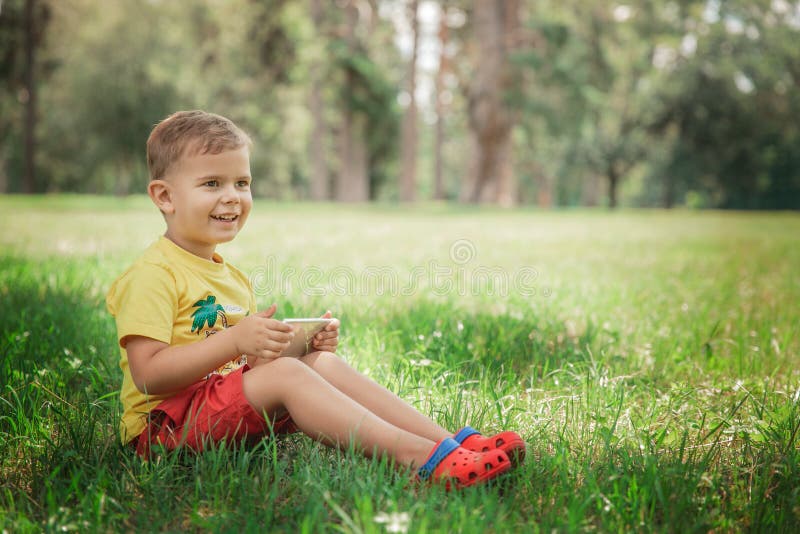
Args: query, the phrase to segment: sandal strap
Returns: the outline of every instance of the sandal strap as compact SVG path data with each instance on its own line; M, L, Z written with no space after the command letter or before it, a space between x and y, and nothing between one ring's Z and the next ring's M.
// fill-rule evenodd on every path
M424 465L418 469L418 475L421 480L427 480L433 473L436 468L441 462L446 457L460 446L458 442L451 438L445 438L438 444Z
M457 443L461 444L468 438L473 435L480 435L480 432L469 426L466 426L460 430L454 435L452 439L454 439Z

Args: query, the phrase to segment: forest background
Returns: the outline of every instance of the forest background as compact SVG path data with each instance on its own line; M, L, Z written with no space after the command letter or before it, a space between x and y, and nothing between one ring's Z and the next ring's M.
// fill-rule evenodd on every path
M153 125L174 110L202 108L231 117L256 141L252 161L256 195L282 200L391 201L445 200L509 205L566 206L675 206L746 209L798 209L800 201L800 79L800 3L783 0L645 0L624 3L595 0L305 0L197 0L174 2L155 0L5 0L0 3L0 193L68 192L125 195L145 191L144 141Z

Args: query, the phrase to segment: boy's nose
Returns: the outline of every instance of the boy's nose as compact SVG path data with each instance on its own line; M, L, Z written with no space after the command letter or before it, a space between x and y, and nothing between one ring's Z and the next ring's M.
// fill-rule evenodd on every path
M239 198L234 187L225 187L222 192L222 199L221 197L222 202L227 204L234 203L238 203Z

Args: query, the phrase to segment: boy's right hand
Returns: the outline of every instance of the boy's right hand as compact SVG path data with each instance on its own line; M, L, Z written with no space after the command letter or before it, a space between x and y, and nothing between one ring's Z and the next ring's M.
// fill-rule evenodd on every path
M274 359L280 356L281 352L287 347L294 336L291 326L281 321L272 318L277 308L276 304L272 304L268 309L246 317L230 329L233 334L237 353L267 359Z

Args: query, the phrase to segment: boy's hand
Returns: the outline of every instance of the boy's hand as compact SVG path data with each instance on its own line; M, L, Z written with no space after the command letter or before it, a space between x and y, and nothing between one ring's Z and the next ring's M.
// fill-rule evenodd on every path
M335 352L337 348L340 322L335 317L322 331L315 335L312 341L313 347L317 350L331 352ZM321 317L326 318L331 318L332 316L331 311L328 311Z
M281 321L272 318L276 310L276 304L272 304L268 309L244 318L231 328L236 346L237 353L267 359L274 359L280 356L281 352L287 347L294 336L291 326Z

